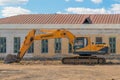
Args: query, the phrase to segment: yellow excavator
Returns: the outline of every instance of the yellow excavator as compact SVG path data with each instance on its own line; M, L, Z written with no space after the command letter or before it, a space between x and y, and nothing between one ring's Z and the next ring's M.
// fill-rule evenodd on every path
M66 57L62 58L62 63L65 64L102 64L106 62L105 58L104 57L92 56L95 54L97 55L108 54L108 45L104 43L97 43L99 44L92 43L90 37L77 37L72 33L68 30L64 29L49 30L43 29L40 31L44 33L40 34L35 34L36 32L36 30L34 29L30 31L25 38L25 39L17 55L8 54L5 59L4 61L5 63L9 63L20 62L21 60L24 56L26 52L34 41L35 40L53 39L58 38L67 38L72 47L72 50L73 54L77 54L79 56L70 57Z

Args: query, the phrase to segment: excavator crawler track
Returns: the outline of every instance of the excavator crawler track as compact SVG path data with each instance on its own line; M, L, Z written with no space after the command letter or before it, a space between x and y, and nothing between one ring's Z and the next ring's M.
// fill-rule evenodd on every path
M98 57L94 56L78 56L74 57L66 57L62 59L62 63L65 64L105 64L106 62L105 58Z

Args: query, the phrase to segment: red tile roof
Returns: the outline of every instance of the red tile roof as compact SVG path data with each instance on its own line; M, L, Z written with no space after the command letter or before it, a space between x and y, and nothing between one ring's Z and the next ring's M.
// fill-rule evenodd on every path
M4 18L1 18L0 20L0 24L84 24L82 23L86 20L85 19L89 17L90 21L91 19L92 24L120 24L120 14L30 14L26 15L21 15Z

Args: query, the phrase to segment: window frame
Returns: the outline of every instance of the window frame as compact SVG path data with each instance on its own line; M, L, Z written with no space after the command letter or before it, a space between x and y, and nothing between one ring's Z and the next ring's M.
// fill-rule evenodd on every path
M68 53L72 53L72 46L69 42L68 45Z
M33 42L27 51L27 53L28 53L31 54L29 53L34 53L34 42Z
M41 53L48 53L48 39L43 39L45 40L41 40Z
M13 42L14 46L13 52L15 53L18 53L20 48L20 44L21 38L19 37L14 37L14 44ZM16 40L15 41L15 39L16 39Z
M96 44L100 44L103 43L103 38L101 37L96 37L96 41L95 39Z
M62 49L62 39L60 38L56 38L55 41L55 46L54 44L55 52L56 53L61 53Z
M109 41L110 49L110 53L116 53L116 37L109 37Z
M0 37L0 53L6 53L6 46L7 48L6 43L6 37Z

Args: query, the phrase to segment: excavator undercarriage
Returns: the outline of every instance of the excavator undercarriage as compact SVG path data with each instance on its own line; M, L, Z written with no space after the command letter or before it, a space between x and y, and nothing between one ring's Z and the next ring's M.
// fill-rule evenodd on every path
M77 56L75 57L66 57L62 59L62 63L65 64L105 64L106 62L105 58L94 56Z

